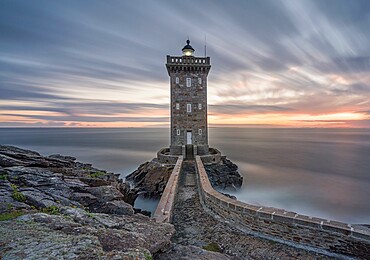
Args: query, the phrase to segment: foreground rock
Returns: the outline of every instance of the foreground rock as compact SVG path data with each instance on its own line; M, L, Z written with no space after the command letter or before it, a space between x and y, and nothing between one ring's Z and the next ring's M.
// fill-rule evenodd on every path
M0 252L3 259L76 259L126 259L148 259L153 254L164 248L169 246L169 240L175 230L171 224L158 224L149 220L149 218L141 215L127 216L115 216L99 213L89 213L82 209L67 207L60 207L58 215L54 215L42 213L27 214L17 218L16 220L0 221L0 242L1 248Z
M35 152L9 146L0 146L0 259L38 259L61 258L75 259L147 259L170 246L170 239L175 231L171 224L159 224L147 217L136 213L131 205L136 196L129 186L119 178L119 174L110 173L93 167L89 164L77 162L75 158L68 156L54 155L46 157Z

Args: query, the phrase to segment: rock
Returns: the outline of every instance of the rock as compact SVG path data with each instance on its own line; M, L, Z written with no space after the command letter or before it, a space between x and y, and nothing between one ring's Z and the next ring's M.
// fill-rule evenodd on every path
M146 210L143 210L138 208L134 208L134 210L135 214L139 213L145 216L150 217L151 217L151 212Z
M26 203L29 205L34 206L38 208L46 208L52 206L57 206L57 204L52 197L34 188L24 188L26 189L21 189L20 191L26 198Z
M133 207L129 204L121 200L115 200L113 201L109 201L103 204L99 207L94 208L94 212L106 213L110 214L125 215L133 215L134 213Z
M135 201L138 196L138 192L132 189L131 188L129 184L125 182L121 182L123 183L120 183L118 188L119 190L124 196L126 202L133 206Z
M50 155L47 157L54 159L59 159L59 160L72 162L76 161L76 158L71 156L65 156L58 154L52 154L54 155Z
M133 207L128 202L133 203L137 195L137 191L131 189L129 184L119 179L119 175L94 168L92 165L76 162L74 157L55 155L45 157L35 152L8 146L0 146L0 214L7 213L2 216L26 214L14 220L0 221L0 243L1 259L141 259L151 258L153 254L166 249L171 244L170 240L175 231L173 225L156 223L148 217L141 214L135 214ZM155 165L156 178L160 178L159 164ZM19 194L21 201L17 201L13 197L14 193ZM144 185L150 185L147 180L143 180ZM57 215L47 214L46 212L57 213Z
M126 181L132 184L136 194L140 193L140 195L150 198L159 198L162 194L164 190L168 180L172 172L174 166L160 164L156 158L151 161L143 164L139 166L139 168L132 173L126 177Z
M0 157L9 159L13 163L2 164L0 171L1 178L0 185L2 188L0 192L0 201L3 202L0 206L1 213L17 209L29 209L31 206L40 209L55 206L59 207L64 206L88 207L93 211L132 215L134 211L132 207L126 203L126 197L132 205L135 197L136 198L128 185L118 178L118 174L109 173L105 171L97 169L88 164L76 162L74 157L58 155L52 155L48 157L44 157L35 152L22 149L10 146L4 146L0 145ZM25 196L25 201L15 201L12 196L14 192L13 185L20 194ZM42 167L35 167L31 165L42 165Z
M155 255L155 259L168 260L176 259L181 260L191 260L195 259L206 260L212 260L216 259L218 260L235 259L239 259L241 258L231 257L217 252L213 252L202 249L198 247L192 246L187 246L176 244L174 244L169 250L164 253L159 253Z
M98 198L100 202L103 202L115 200L123 200L124 197L122 193L114 187L112 186L100 186L98 187L88 187L84 189L87 191L87 192L92 194Z
M243 181L243 177L239 174L237 165L233 163L225 157L223 157L220 163L216 164L209 165L205 165L205 169L212 185L215 189L219 189L229 191L234 191L240 188Z
M14 220L0 222L0 243L2 247L2 259L48 259L52 258L71 259L110 259L114 256L118 259L124 259L129 256L138 256L134 259L146 259L152 255L162 250L166 250L170 245L170 239L175 230L171 224L162 224L153 222L148 218L140 216L126 216L125 218L97 213L88 213L82 209L75 209L68 207L62 207L60 211L60 215L53 215L41 213L30 214L19 217Z
M98 201L97 197L89 193L81 193L75 192L74 194L73 192L71 199L78 202L85 207L89 207L92 204L97 202Z

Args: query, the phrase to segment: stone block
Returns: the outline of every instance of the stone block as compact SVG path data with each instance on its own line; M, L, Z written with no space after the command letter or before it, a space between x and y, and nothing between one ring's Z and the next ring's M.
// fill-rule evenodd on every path
M271 214L270 210L263 208L262 209L258 209L256 212L256 215L260 218L264 219L268 219L271 220L272 218L272 212Z
M324 223L323 221L322 229L327 231L334 232L346 235L348 236L352 234L351 229L347 224L341 222L333 221L325 221Z
M317 218L303 215L299 215L294 219L294 223L301 226L305 226L308 227L321 229L321 224L326 220L319 218Z
M245 206L243 210L243 214L246 214L250 216L256 216L256 213L257 211L260 207L255 206L251 205L247 205L249 206Z
M370 248L370 234L369 232L365 232L361 230L356 230L356 228L352 231L352 235L354 238L366 240L369 245Z
M293 225L294 223L294 218L296 214L291 212L279 212L281 211L277 212L273 215L273 220L278 223L282 223L289 224Z

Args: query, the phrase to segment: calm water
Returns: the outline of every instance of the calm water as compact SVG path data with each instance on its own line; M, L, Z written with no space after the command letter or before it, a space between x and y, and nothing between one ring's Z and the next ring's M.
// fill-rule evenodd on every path
M240 173L244 176L244 183L241 191L236 194L238 199L250 203L282 208L300 213L322 217L353 223L370 223L370 129L257 129L235 128L210 128L210 145L218 148L239 166ZM91 163L96 167L119 173L125 176L135 170L139 164L154 157L159 149L169 145L169 129L138 129L134 128L118 129L97 128L93 129L69 128L65 129L18 129L0 128L0 143L13 145L38 151L45 155L57 153L75 156L81 161ZM150 209L156 206L151 202L140 201L140 206Z

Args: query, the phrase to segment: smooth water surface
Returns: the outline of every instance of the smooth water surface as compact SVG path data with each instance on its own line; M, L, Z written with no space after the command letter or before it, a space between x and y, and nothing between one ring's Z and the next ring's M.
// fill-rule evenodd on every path
M238 199L250 203L287 209L299 213L353 223L370 223L370 129L261 129L239 128L209 128L209 145L217 148L230 159L239 166L239 171L244 177L243 187L236 195ZM93 164L95 167L119 173L124 177L136 169L138 165L156 156L156 152L169 144L169 129L108 128L3 128L0 131L0 143L13 145L37 151L44 155L56 153L74 156L80 161ZM152 210L154 202L138 201L137 206Z

